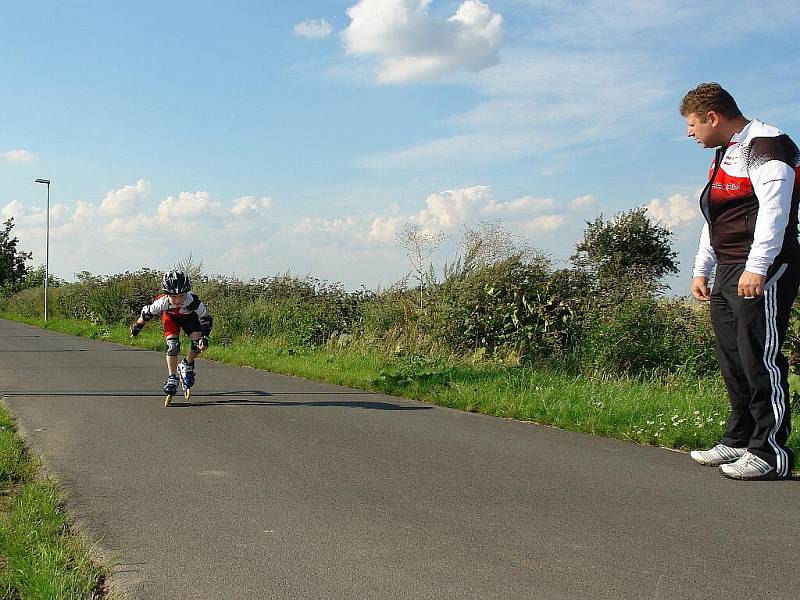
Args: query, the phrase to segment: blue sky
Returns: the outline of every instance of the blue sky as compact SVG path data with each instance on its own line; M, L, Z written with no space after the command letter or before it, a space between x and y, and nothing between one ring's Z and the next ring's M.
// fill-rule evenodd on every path
M686 91L702 81L718 81L734 95L746 116L765 119L800 140L800 55L796 52L800 15L795 1L727 2L724 7L687 1L435 0L370 0L274 2L98 2L0 2L0 210L4 219L13 215L21 245L43 263L45 189L32 181L38 177L51 178L51 272L68 279L81 269L104 275L142 267L167 268L191 253L211 274L263 277L287 271L345 283L347 287L389 285L411 269L396 235L407 222L448 236L434 261L452 260L463 226L498 220L562 266L581 236L586 220L644 205L654 217L673 229L683 273L672 282L674 293L684 293L701 222L695 199L712 155L687 140L677 106Z

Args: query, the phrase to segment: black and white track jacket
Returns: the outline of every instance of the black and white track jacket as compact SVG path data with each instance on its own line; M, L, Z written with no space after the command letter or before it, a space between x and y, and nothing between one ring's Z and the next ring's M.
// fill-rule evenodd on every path
M694 267L694 276L709 277L716 264L744 264L747 271L765 276L772 263L800 262L800 245L798 241L798 205L800 201L800 151L793 141L782 131L755 118L732 138L727 146L718 148L709 172L709 180L700 197L700 206L705 219Z

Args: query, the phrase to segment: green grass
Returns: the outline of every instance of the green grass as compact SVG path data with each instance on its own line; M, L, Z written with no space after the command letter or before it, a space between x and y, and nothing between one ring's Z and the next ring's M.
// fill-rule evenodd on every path
M0 590L4 599L69 600L102 598L101 588L107 569L91 561L91 548L81 536L71 531L63 510L64 495L53 481L37 477L37 464L25 451L7 411L0 405Z
M565 429L644 443L684 449L716 444L724 429L725 402L722 389L715 380L704 381L692 387L680 384L660 384L631 381L606 381L545 370L496 368L480 369L456 367L448 372L423 376L421 380L411 377L399 382L392 378L384 387L388 392L421 397L439 404L464 410L550 425ZM428 380L439 377L441 384L432 386Z

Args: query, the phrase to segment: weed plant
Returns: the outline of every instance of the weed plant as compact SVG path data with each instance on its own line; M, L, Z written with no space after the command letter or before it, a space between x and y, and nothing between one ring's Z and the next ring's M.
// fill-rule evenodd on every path
M90 548L83 538L71 532L63 512L64 496L52 481L37 478L37 463L25 452L8 412L0 406L0 558L0 590L3 598L33 598L65 600L100 598L106 568L92 562Z

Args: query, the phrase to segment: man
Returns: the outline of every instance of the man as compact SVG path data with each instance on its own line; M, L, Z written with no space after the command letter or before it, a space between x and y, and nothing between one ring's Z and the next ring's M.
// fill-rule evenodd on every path
M742 114L732 96L717 83L703 83L687 93L680 106L681 115L687 119L688 135L705 148L717 148L707 184L700 197L700 207L706 221L702 230L691 287L693 298L710 303L718 357L731 404L731 413L723 440L711 450L691 452L691 457L700 464L719 467L725 477L749 480L790 478L795 456L786 444L790 429L788 361L780 352L800 279L800 245L798 241L798 203L800 199L800 150L783 131L756 119L748 120ZM716 266L713 291L709 291L709 277Z

